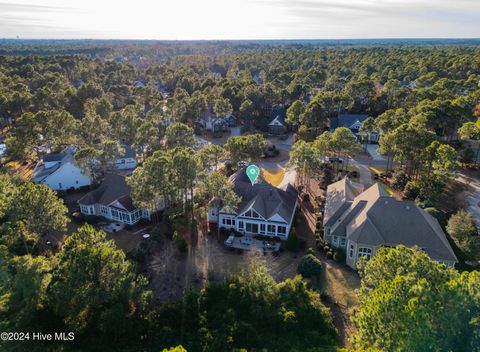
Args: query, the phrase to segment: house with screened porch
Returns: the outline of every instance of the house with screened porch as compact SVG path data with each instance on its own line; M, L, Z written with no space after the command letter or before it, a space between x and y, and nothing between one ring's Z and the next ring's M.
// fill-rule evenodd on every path
M286 240L290 231L297 204L297 190L290 184L283 188L278 188L269 184L262 176L259 176L253 185L248 178L244 167L229 178L229 182L231 182L235 193L241 197L241 201L235 211L226 211L220 199L214 198L209 202L208 216L209 228L220 228L231 229L237 232L249 235L259 235Z

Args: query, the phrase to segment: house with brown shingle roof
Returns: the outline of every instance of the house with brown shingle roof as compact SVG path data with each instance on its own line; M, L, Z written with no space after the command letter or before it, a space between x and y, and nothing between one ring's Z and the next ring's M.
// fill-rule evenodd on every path
M358 260L362 257L369 259L382 247L394 247L398 245L403 245L409 247L417 246L426 252L432 260L442 263L448 266L453 266L458 261L441 227L436 219L422 209L414 201L399 201L388 195L380 184L376 183L364 191L363 186L345 178L328 186L326 202L323 222L324 226L324 239L334 247L346 250L346 264L355 269Z

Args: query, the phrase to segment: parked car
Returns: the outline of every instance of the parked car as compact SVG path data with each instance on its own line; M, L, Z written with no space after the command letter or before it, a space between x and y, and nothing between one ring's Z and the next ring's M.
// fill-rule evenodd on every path
M248 161L239 161L237 164L237 166L241 168L245 167L249 165Z

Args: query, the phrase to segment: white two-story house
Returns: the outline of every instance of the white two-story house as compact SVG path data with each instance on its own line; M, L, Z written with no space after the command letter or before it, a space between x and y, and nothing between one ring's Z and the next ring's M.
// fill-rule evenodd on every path
M232 183L234 192L241 197L241 201L235 211L227 211L219 198L213 198L209 205L208 217L209 227L213 228L217 226L221 228L232 229L241 233L253 235L262 235L286 240L289 234L297 205L297 192L295 188L289 184L283 189L275 187L266 182L260 175L257 179L256 182L252 185L246 173L245 167L230 177L229 181Z

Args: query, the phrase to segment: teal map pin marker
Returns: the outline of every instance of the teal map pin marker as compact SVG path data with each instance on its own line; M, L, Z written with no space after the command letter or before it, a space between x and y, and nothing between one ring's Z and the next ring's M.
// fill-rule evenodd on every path
M247 175L251 182L253 186L260 173L260 169L255 165L251 165L247 167L246 171Z

